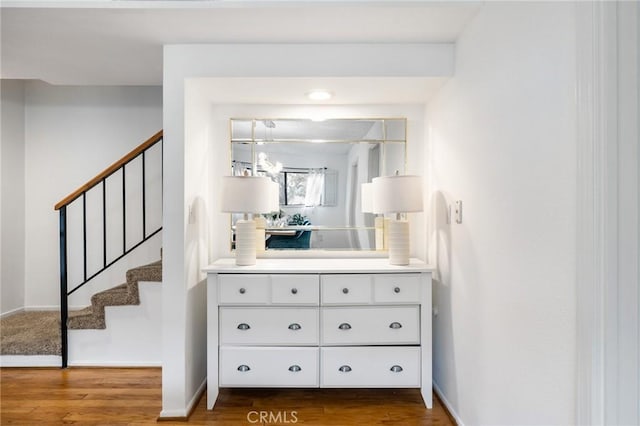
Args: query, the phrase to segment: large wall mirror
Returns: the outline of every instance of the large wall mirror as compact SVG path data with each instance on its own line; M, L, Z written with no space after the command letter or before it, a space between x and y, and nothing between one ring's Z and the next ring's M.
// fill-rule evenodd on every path
M247 170L250 174L267 176L279 184L279 210L264 215L266 246L267 250L375 250L374 214L361 212L361 184L370 181L375 177L405 172L406 154L406 118L382 119L329 119L321 121L302 119L255 119L231 119L231 173L238 176ZM232 214L232 226L238 218Z

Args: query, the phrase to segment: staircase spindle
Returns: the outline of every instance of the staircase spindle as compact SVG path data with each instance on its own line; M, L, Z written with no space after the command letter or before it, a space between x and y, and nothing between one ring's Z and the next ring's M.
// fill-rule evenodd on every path
M60 250L60 284L61 306L61 346L62 368L67 368L67 347L67 328L68 306L67 279L67 230L66 205L59 209Z
M142 218L143 236L143 240L146 236L146 183L145 172L146 174L145 167L145 151L141 152L142 168Z
M123 224L122 228L123 232L123 254L126 253L126 163L122 165L122 208Z
M102 178L102 207L103 229L103 269L107 268L107 238L106 215L106 178Z
M87 232L86 209L86 191L82 195L82 203L83 237L83 280L87 280Z

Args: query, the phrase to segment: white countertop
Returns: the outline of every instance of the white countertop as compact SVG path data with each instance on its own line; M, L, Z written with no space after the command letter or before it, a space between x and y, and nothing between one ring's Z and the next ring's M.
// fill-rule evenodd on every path
M403 266L390 265L387 258L277 258L257 259L256 264L251 266L237 266L234 258L223 258L202 269L205 273L276 273L281 272L296 273L396 273L427 272L434 271L433 267L418 259L411 259L409 265Z

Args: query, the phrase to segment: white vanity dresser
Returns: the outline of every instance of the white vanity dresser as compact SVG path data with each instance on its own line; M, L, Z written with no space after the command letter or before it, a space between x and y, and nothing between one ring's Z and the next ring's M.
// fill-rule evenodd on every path
M432 358L431 267L413 258L409 266L390 266L386 258L367 258L315 259L297 258L293 259L258 259L255 266L236 266L234 259L221 259L204 269L208 275L207 286L208 409L213 409L220 388L229 387L420 388L426 407L432 408Z

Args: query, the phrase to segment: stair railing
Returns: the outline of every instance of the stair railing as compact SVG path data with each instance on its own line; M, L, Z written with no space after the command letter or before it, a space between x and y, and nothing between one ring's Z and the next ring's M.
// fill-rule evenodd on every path
M61 313L60 321L62 369L68 366L68 344L67 331L68 309L68 297L139 246L162 230L162 226L148 232L146 220L146 206L145 153L159 142L162 146L163 136L163 131L161 130L153 136L56 204L54 208L59 213L60 283ZM122 173L122 228L123 238L122 253L114 259L107 263L107 235L106 182L108 178L118 172ZM102 185L102 235L103 239L102 244L103 253L102 266L99 270L88 276L87 267L87 221L86 204L87 192L98 185ZM142 182L141 200L142 206L142 238L131 246L127 248L126 227L127 210L126 195L126 165L141 156ZM82 201L83 279L69 291L68 286L68 246L67 207L80 197Z

